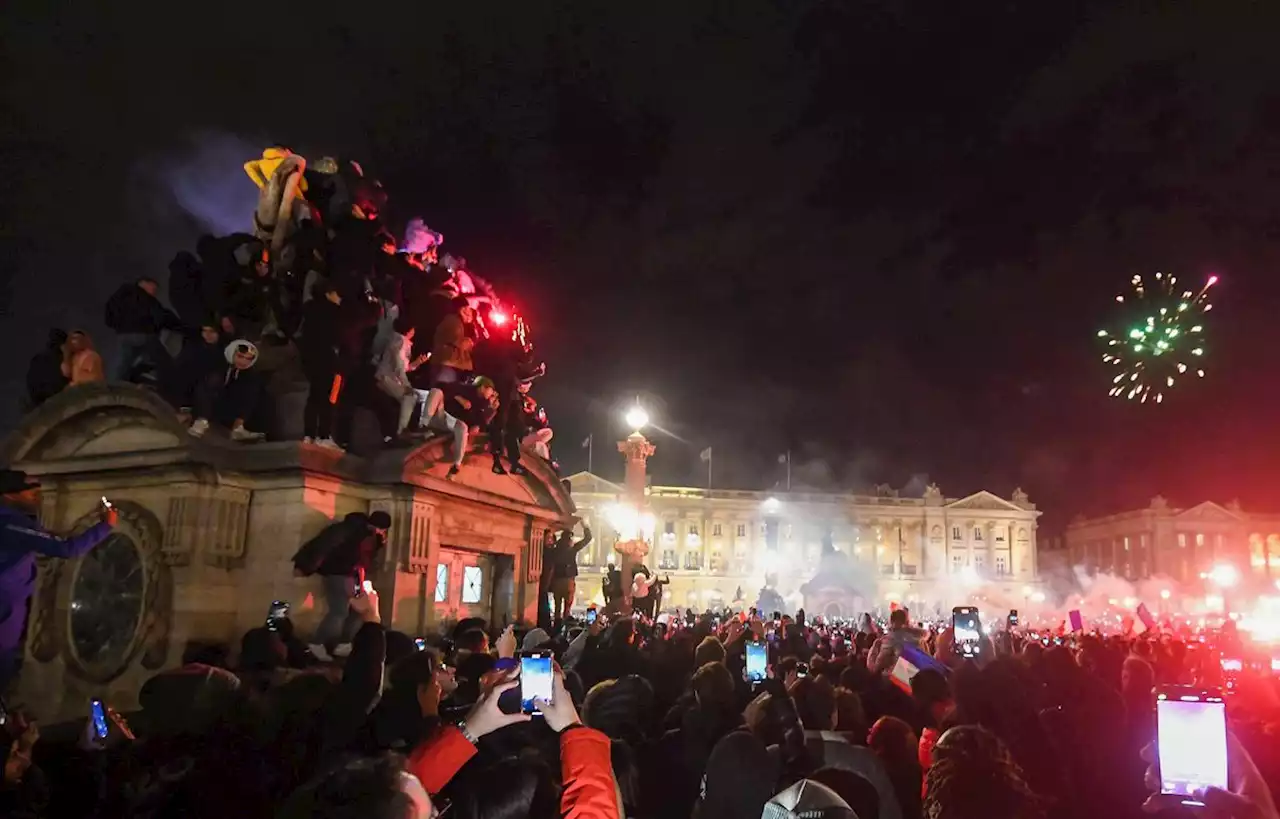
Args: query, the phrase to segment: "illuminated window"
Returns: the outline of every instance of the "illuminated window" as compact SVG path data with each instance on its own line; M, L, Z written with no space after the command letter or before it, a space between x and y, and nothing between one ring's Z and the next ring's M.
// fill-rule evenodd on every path
M676 551L672 549L667 549L662 552L659 568L666 570L679 569L679 564Z
M436 573L436 582L434 596L435 602L439 603L446 602L448 598L449 565L442 563L438 563Z
M952 573L960 573L965 563L964 556L960 554L952 554Z
M983 541L983 534L981 528L975 527L974 532L974 541Z
M701 568L701 551L690 551L686 553L684 567L687 570L696 570Z
M1185 533L1179 533L1177 538L1179 547L1185 547L1187 544L1186 537Z
M466 566L463 571L463 585L461 601L467 604L475 604L481 601L483 581L483 570L477 566Z
M1131 548L1130 539L1127 535L1123 539L1123 549L1126 551L1130 551Z
M712 572L721 572L725 570L725 566L721 552L717 550L712 552L709 561L709 570Z
M962 540L962 535L961 528L957 526L952 528L952 539L956 541Z
M1195 543L1197 547L1203 547L1205 544L1205 537L1203 533L1196 533L1195 538Z
M984 567L984 557L980 554L974 556L973 561L974 569L981 573Z
M713 531L712 533L714 537L718 537L722 536L722 529L721 524L717 523L713 525Z
M736 536L740 538L746 537L746 524L738 524L736 528Z
M1002 576L1007 574L1007 564L1005 556L997 556L995 560L995 566L996 574Z
M670 536L674 536L675 532L675 525L674 521L665 521L664 524L664 535Z
M695 538L699 536L699 527L696 525L690 525L688 528L688 535Z
M995 538L994 538L996 542L1005 542L1005 529L1002 527L995 529Z

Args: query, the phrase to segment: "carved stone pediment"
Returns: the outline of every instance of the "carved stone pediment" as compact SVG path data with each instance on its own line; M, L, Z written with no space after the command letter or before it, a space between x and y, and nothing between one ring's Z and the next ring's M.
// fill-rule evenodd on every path
M1236 522L1240 520L1240 516L1213 502L1207 501L1177 513L1176 517L1184 519L1198 520L1210 522L1218 521L1223 522Z
M953 510L982 510L1005 511L1024 511L1018 505L998 497L993 493L983 490L964 498L953 501L944 507Z

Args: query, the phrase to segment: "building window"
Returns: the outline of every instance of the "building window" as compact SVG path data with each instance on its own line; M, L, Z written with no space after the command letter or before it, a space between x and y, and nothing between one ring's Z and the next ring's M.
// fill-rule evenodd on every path
M685 556L685 563L684 568L687 570L696 570L701 568L701 551L688 551Z
M973 561L973 565L976 571L981 574L984 568L984 557L979 554L974 556Z
M974 541L983 541L983 533L981 527L975 527L974 532Z
M1002 576L1007 574L1007 562L1005 556L997 556L995 559L995 568L997 576Z
M1185 533L1179 533L1177 537L1179 547L1186 547L1187 543Z
M666 549L662 551L659 567L661 569L668 570L679 569L679 564L676 551L672 549Z
M962 540L961 528L957 526L952 528L952 539L956 541Z
M699 526L692 524L688 528L688 533L690 537L695 537L695 538L699 536Z
M463 572L463 586L461 598L462 603L469 604L475 604L481 602L483 579L483 570L477 566L465 566Z
M713 531L712 533L714 537L718 537L722 536L722 529L721 524L717 523L713 525Z
M716 573L724 571L725 566L721 552L717 550L711 553L709 560L709 570Z
M995 541L1001 543L1005 542L1005 531L1003 527L995 529Z
M434 596L435 602L440 603L448 601L448 591L450 568L448 564L438 563L436 573L436 582Z
M664 528L663 532L665 536L669 536L673 537L675 534L675 525L674 521L664 521Z
M1130 539L1127 535L1123 539L1123 548L1125 552L1130 551L1131 548Z
M784 531L784 539L791 540L792 536L792 524L786 524Z
M1195 538L1195 543L1197 547L1203 547L1205 544L1205 537L1203 533L1196 533Z
M952 573L956 574L960 573L964 566L965 562L964 556L961 554L952 554Z
M746 524L738 524L736 528L736 536L740 538L746 537Z

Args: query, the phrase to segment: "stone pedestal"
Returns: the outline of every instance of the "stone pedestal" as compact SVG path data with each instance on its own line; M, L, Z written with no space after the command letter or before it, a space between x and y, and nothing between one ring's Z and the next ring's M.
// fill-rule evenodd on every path
M653 455L657 449L637 430L618 444L618 449L625 457L624 502L637 510L637 522L641 529L647 502L647 458ZM643 531L621 533L624 539L614 547L619 557L623 583L623 612L630 612L632 608L631 582L635 569L643 563L650 551L650 544L645 541Z
M23 670L12 702L25 704L44 722L82 716L89 696L101 696L120 711L137 708L137 691L153 673L180 665L187 643L219 643L237 651L242 633L262 625L272 600L289 600L297 633L308 637L325 610L316 579L293 577L292 556L303 542L348 513L385 510L393 517L388 542L371 577L379 591L384 624L417 637L464 615L478 613L496 623L534 620L544 531L569 525L576 509L559 479L538 458L527 458L528 476L493 476L479 438L455 481L445 480L449 460L442 440L410 449L385 451L367 459L290 442L238 445L216 436L193 440L176 422L172 409L151 393L130 385L88 385L64 391L27 417L0 449L0 459L40 478L45 490L40 520L53 531L66 534L94 523L99 497L106 495L122 512L115 540L74 561L41 560L32 604ZM84 581L108 559L130 582L94 595ZM95 639L84 631L84 614L92 606L107 612L109 639Z

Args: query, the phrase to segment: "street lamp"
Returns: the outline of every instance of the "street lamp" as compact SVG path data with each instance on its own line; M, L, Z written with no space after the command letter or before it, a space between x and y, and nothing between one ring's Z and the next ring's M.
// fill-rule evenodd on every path
M1209 580L1217 586L1221 588L1229 588L1235 586L1239 580L1239 572L1235 567L1229 564L1218 564L1211 569L1206 575Z
M650 418L644 408L637 403L625 413L625 422L632 428L634 432L639 433L643 428L649 424Z
M763 503L764 511L768 513L776 513L780 508L780 501L774 497L768 497Z

